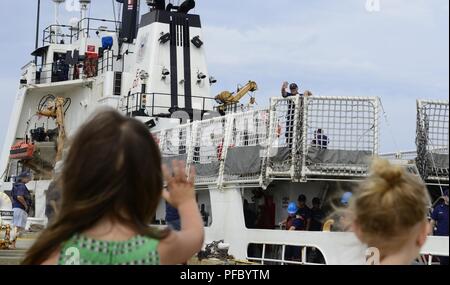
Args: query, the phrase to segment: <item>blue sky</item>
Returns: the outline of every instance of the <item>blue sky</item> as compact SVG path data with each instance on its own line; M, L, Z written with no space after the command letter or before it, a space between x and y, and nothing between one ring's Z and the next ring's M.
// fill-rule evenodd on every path
M384 121L381 127L381 151L414 150L416 107L416 98L449 99L449 0L379 0L379 11L367 11L366 0L279 0L275 1L261 0L198 0L195 12L202 16L205 44L210 71L219 81L214 87L213 94L226 90L234 90L237 84L255 79L259 86L257 100L259 105L266 106L270 97L279 96L281 82L286 81L299 83L302 89L308 89L318 96L380 96L387 113L389 126ZM8 9L0 9L0 49L0 146L3 142L20 74L20 67L32 59L30 55L34 47L35 33L35 1L25 0L9 1ZM113 18L112 6L109 0L92 0L91 17ZM42 13L41 30L53 21L53 7L50 0L42 0ZM61 10L63 23L78 15Z

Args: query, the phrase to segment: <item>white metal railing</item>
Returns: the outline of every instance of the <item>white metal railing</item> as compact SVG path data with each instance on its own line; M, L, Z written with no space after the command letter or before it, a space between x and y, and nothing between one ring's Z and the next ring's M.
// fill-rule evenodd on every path
M299 138L298 134L300 122L300 111L301 109L299 97L291 97L287 98L271 98L270 109L270 118L269 131L267 159L267 177L287 177L294 180L295 172L295 168L296 150L299 146L298 139Z
M225 145L226 146L221 164L220 172L221 174L219 183L222 184L228 183L237 184L241 183L246 184L250 183L260 185L262 173L263 159L265 155L268 137L269 112L265 110L233 114L226 123L228 127Z
M302 173L306 176L317 175L328 176L366 176L370 159L378 155L379 133L379 98L369 97L305 97L303 107L303 118L302 145L304 157Z
M417 148L417 165L422 177L426 180L438 181L439 182L444 181L448 183L449 179L448 159L449 149L449 101L417 100L417 138L416 142Z
M221 117L200 121L170 129L155 132L154 136L160 147L165 162L175 159L187 160L187 174L190 167L195 166L197 170L196 185L222 188L235 185L253 187L264 186L276 179L303 180L319 176L324 177L356 178L366 176L370 158L378 154L378 98L344 97L292 97L288 98L272 98L270 109L231 114Z
M412 160L416 159L417 155L417 151L415 150L413 150L409 151L393 152L387 153L383 153L378 156L384 159L399 160L397 159L404 160Z
M195 166L197 174L196 179L196 185L206 186L211 185L214 187L219 185L221 162L224 156L226 136L229 132L227 132L227 123L229 117L225 116L197 122L194 123L191 154L187 162L188 167Z

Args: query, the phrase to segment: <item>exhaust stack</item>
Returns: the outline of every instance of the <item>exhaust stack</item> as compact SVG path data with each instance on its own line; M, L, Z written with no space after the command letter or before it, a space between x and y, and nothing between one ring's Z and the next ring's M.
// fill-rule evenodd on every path
M115 0L118 2L123 4L122 22L122 26L120 32L120 38L122 42L127 43L132 43L136 39L137 33L138 22L139 4L139 0Z

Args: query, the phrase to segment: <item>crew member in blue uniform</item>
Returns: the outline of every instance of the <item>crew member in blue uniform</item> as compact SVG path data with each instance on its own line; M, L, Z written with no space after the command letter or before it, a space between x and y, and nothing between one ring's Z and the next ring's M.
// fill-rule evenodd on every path
M431 216L431 223L434 236L449 236L449 204L448 189L445 189L443 198L444 202L435 207L433 212ZM440 257L441 265L449 265L449 257Z
M299 195L297 203L298 205L297 218L299 218L302 223L300 229L301 230L305 231L309 231L311 222L311 212L310 208L306 205L306 196L302 194L300 195Z

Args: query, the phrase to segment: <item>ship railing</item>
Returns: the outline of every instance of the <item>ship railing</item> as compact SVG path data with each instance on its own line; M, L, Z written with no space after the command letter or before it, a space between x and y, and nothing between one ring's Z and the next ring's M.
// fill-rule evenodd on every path
M105 50L103 54L98 60L97 65L98 75L111 71L123 71L123 68L121 67L118 69L115 63L117 60L118 56L114 54L114 50Z
M266 152L268 124L268 110L239 113L228 116L221 116L165 130L154 132L153 136L159 145L165 164L171 164L171 160L180 160L187 161L185 173L189 173L191 166L196 168L196 186L226 187L226 184L233 183L251 184L257 186L261 184L262 175L263 159Z
M268 136L268 145L266 157L266 167L267 177L286 177L290 179L294 179L295 173L295 163L297 159L297 154L300 147L299 139L300 113L300 97L291 97L289 98L271 98L270 107L270 118Z
M270 114L269 149L267 157L267 175L268 179L288 178L295 181L303 181L320 177L335 177L344 179L367 176L370 160L378 154L379 122L379 99L368 97L306 97L304 98L271 98Z
M120 21L108 20L104 19L92 18L84 18L78 22L76 26L67 25L53 24L45 28L43 32L43 47L47 44L72 44L75 40L79 40L81 36L82 37L89 37L93 32L95 33L99 32L118 33L120 29L121 23Z
M109 71L121 71L120 67L115 66L115 64L117 57L112 50L108 50L98 59L86 59L75 64L68 64L63 60L59 62L38 65L35 72L31 75L33 79L32 84L41 84L59 82L75 80L95 77Z
M227 123L228 117L217 117L211 119L194 122L194 133L192 145L193 146L192 153L188 158L187 162L188 168L195 167L196 171L196 185L201 186L208 186L219 187L223 160L226 150Z
M113 33L117 33L118 35L121 25L120 21L111 20L96 18L84 18L78 22L77 27L77 32L73 35L77 40L81 37L85 37L89 38L92 33L102 32Z
M75 25L75 27L68 25L61 25L53 24L44 29L43 34L43 47L47 44L72 44L74 39L74 37L77 32L77 28Z
M391 160L406 160L411 161L416 159L417 157L417 150L413 150L409 151L405 151L395 152L383 153L378 156L381 158Z
M190 157L193 152L193 147L192 143L193 137L193 123L178 126L174 128L163 130L159 132L153 133L153 137L159 146L161 152L162 158L162 163L170 169L172 168L172 161L189 161ZM188 173L189 169L188 165L186 165L186 173Z
M417 132L416 136L417 154L417 158L416 163L422 177L426 181L433 181L442 182L448 184L449 180L449 101L417 100Z
M267 152L269 123L269 110L256 110L243 113L236 113L228 116L225 135L225 146L223 149L223 159L220 166L220 171L219 184L223 189L229 185L234 185L239 184L259 186L263 184L263 175L265 172L265 161Z
M369 97L305 97L302 105L303 109L301 113L303 113L300 132L302 148L300 152L302 156L302 168L301 172L303 176L342 176L363 177L368 174L368 167L372 158L378 155L379 137L379 98Z
M38 65L35 72L32 75L33 80L32 80L31 84L46 84L58 82L62 82L74 80L83 79L92 77L97 76L96 68L84 68L77 64L73 65L70 65L64 62L55 62L53 63Z
M192 123L192 135L187 135L185 139L182 134L168 136L169 141L165 141L165 135L169 130L165 130L158 134L163 145L169 144L179 151L175 155L183 154L188 166L194 165L198 170L197 185L224 188L230 186L266 187L273 180L305 181L309 179L329 179L344 180L367 177L371 158L378 155L379 119L378 98L344 97L317 97L305 98L294 97L290 98L271 98L271 109L230 114L225 116ZM191 143L191 147L181 147ZM147 102L143 102L143 106L147 107ZM175 134L181 131L175 128ZM144 98L138 95L137 100Z
M173 97L171 94L163 93L141 93L139 92L130 94L122 99L120 109L128 115L154 116L169 116L178 110L182 111L178 114L182 117L184 115L180 113L185 109L185 95L176 95L179 103L177 107L170 108ZM206 112L215 111L216 103L213 97L191 96L192 102L192 106L191 110L186 110L190 112L200 111L197 119L201 119L201 116Z

